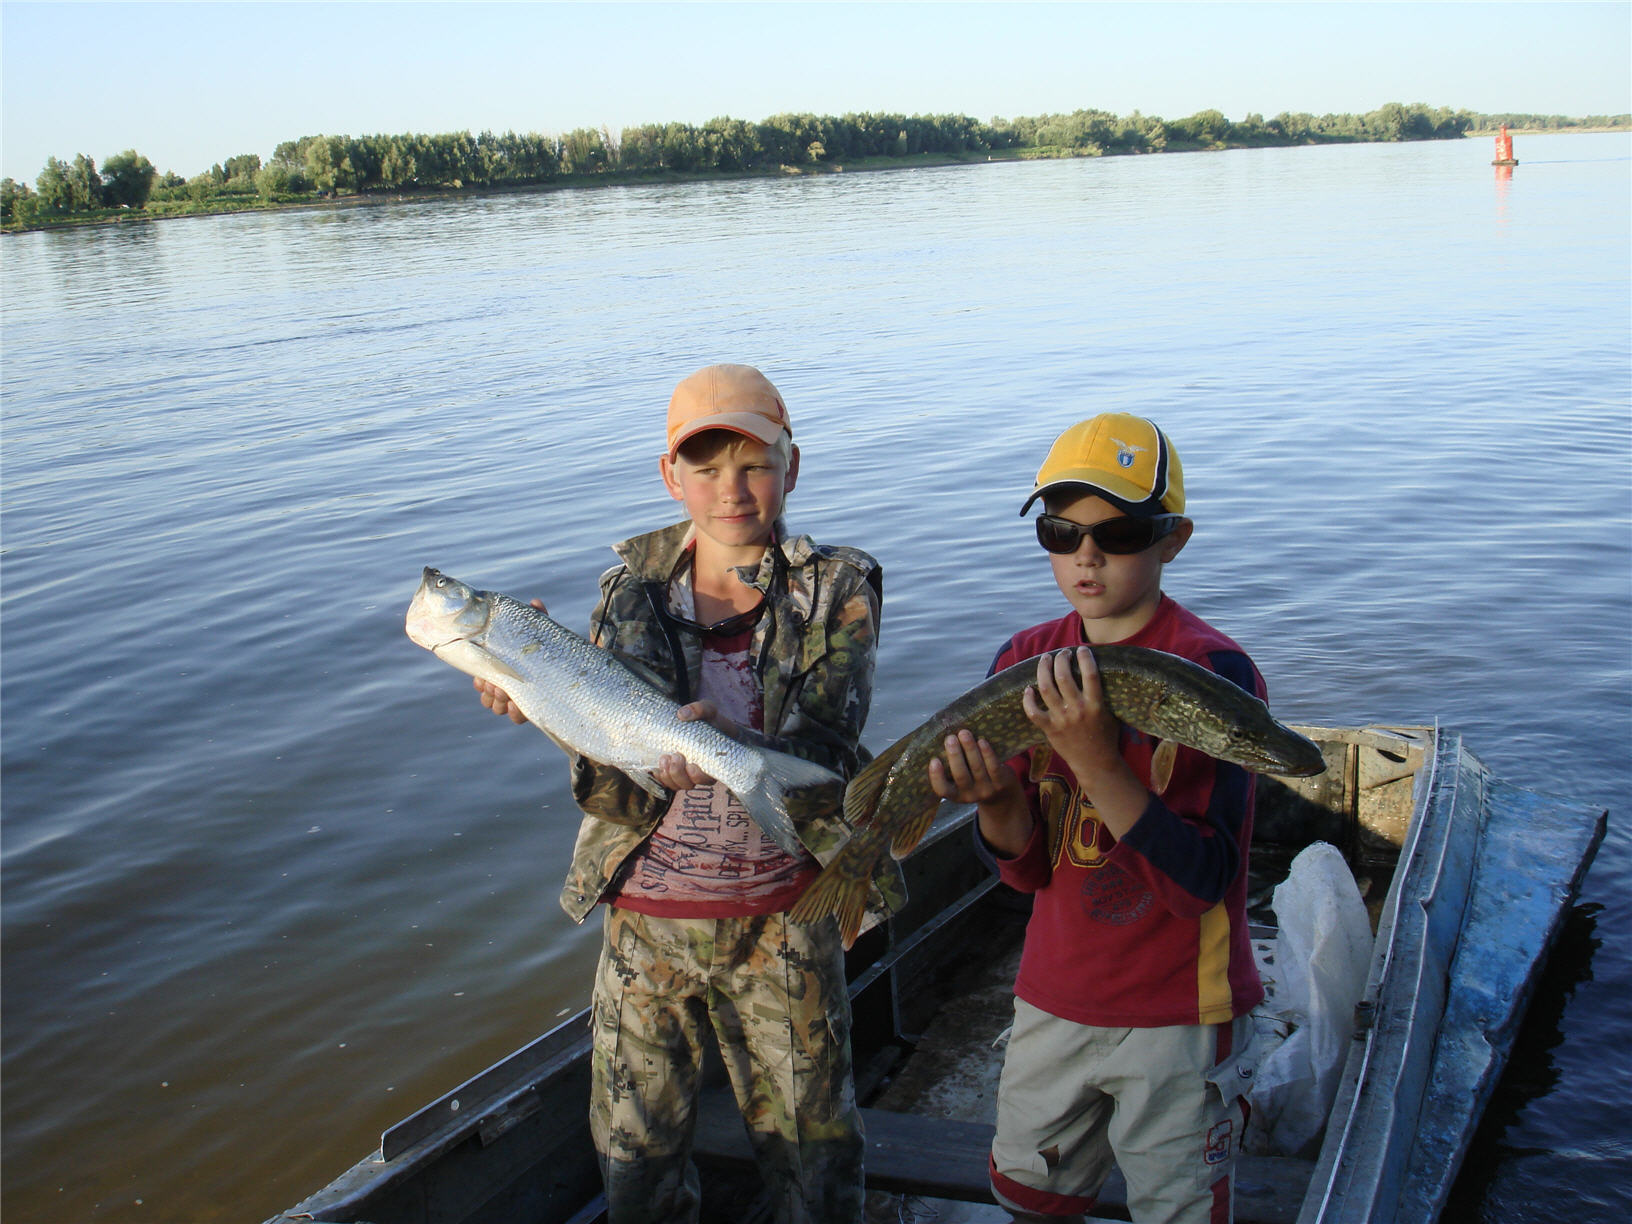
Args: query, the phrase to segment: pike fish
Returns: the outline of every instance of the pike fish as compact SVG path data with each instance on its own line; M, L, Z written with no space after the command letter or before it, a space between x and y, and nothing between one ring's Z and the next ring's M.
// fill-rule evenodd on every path
M407 636L453 667L501 687L532 723L565 750L619 769L655 797L669 793L651 775L662 754L677 752L728 787L772 840L791 855L803 854L789 810L789 801L836 801L844 782L837 773L792 755L741 743L704 721L681 722L675 715L680 706L661 688L659 678L635 660L598 647L532 607L504 594L477 590L428 566L406 615Z
M943 753L945 737L965 728L991 743L1000 761L1044 743L1042 732L1026 716L1022 702L1024 690L1036 682L1037 658L1010 665L959 697L880 754L849 782L843 803L847 822L857 830L789 913L796 921L810 922L837 913L846 948L852 944L863 920L869 878L886 849L898 860L909 855L927 831L940 801L928 782L927 764ZM1153 786L1165 788L1177 744L1256 772L1301 776L1316 775L1325 769L1319 746L1276 720L1262 701L1220 676L1180 656L1140 647L1098 646L1092 648L1108 707L1124 725L1160 739L1153 767ZM1073 674L1081 681L1074 651L1070 651Z

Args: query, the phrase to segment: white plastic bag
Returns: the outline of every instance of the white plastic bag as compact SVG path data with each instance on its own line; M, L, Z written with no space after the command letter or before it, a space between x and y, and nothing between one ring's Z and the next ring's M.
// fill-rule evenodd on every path
M1274 967L1276 980L1272 1015L1258 1017L1258 1033L1290 1029L1289 1035L1266 1053L1261 1046L1251 1099L1252 1112L1247 1151L1313 1158L1335 1097L1353 1027L1354 1009L1364 990L1372 948L1372 932L1362 898L1341 853L1329 843L1317 842L1304 849L1292 862L1287 878L1275 890L1272 902L1279 928Z

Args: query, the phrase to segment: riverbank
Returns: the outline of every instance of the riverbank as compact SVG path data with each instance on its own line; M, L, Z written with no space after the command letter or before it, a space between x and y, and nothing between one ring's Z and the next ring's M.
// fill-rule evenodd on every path
M848 114L839 116L780 114L756 123L721 116L703 125L647 123L612 131L580 128L564 134L469 132L305 136L280 143L267 164L256 154L240 154L185 180L172 172L161 175L134 149L108 161L106 183L91 159L78 154L70 164L52 157L33 190L8 178L0 181L0 229L11 232L136 220L425 199L490 192L856 172L1010 160L1059 160L1132 154L1452 140L1505 125L1510 131L1607 130L1632 124L1632 115L1567 118L1517 113L1488 114L1390 102L1366 114L1249 114L1237 124L1213 108L1171 121L1134 112L1124 117L1093 109L983 122L967 115Z
M790 165L734 171L607 171L591 175L577 175L541 183L348 193L325 193L267 199L252 195L225 195L200 203L156 201L141 209L106 209L43 219L28 225L7 225L1 232L9 234L249 213L379 206L506 195L631 186L680 185L698 182L836 175L1075 156L1099 156L1083 151L1026 149L971 152L963 155L932 153L856 159L841 163L815 163L799 166Z
M1288 144L1229 141L1207 143L1171 141L1162 149L1049 146L970 151L965 153L922 153L725 171L609 170L537 183L354 192L311 193L264 198L249 192L228 192L204 201L150 201L143 209L113 208L34 219L30 224L6 223L0 230L5 235L96 226L138 224L153 221L270 212L381 206L479 197L628 186L680 185L697 182L851 174L1003 162L1156 155L1165 153L1216 152L1269 147L1325 147L1333 143L1380 143L1373 141L1342 142L1304 141ZM1532 137L1625 131L1619 126L1559 129L1508 127L1510 137ZM1500 128L1470 128L1460 139L1491 139Z
M1170 141L1162 150L1063 146L1048 146L865 157L836 162L819 161L800 165L782 164L731 171L609 170L537 183L275 196L269 199L249 193L227 193L202 201L151 201L142 209L107 209L34 219L29 225L7 223L0 232L7 234L261 212L381 206L479 197L627 186L681 185L698 182L852 174L1004 162L1133 156L1154 156L1166 153L1217 152L1251 148L1325 146L1331 141L1305 141L1284 145L1230 141L1216 142Z

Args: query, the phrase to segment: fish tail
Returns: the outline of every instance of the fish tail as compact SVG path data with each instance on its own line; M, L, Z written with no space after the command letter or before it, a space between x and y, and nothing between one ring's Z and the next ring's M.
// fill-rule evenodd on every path
M831 914L836 917L845 949L852 947L858 935L864 918L869 885L866 875L857 875L852 871L848 846L826 867L789 912L790 920L806 924L814 923Z
M824 767L789 754L764 749L761 753L765 765L747 793L738 795L753 818L776 844L787 853L796 857L803 855L804 850L796 832L793 814L825 806L836 807L840 801L843 779Z

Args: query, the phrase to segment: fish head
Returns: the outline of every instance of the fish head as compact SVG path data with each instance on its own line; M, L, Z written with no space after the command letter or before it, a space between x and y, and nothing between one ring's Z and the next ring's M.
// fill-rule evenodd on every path
M1289 728L1281 726L1281 730L1287 737L1279 752L1280 764L1275 768L1264 771L1287 776L1306 777L1318 775L1325 772L1327 765L1321 749L1317 744Z
M1324 772L1326 763L1318 745L1275 719L1266 708L1249 710L1249 715L1228 720L1222 729L1226 742L1215 755L1221 759L1233 761L1249 771L1285 776L1312 776Z
M486 592L481 592L431 567L425 567L422 581L411 602L406 619L406 633L417 644L436 653L463 643L479 642L488 629L492 614L492 603Z

